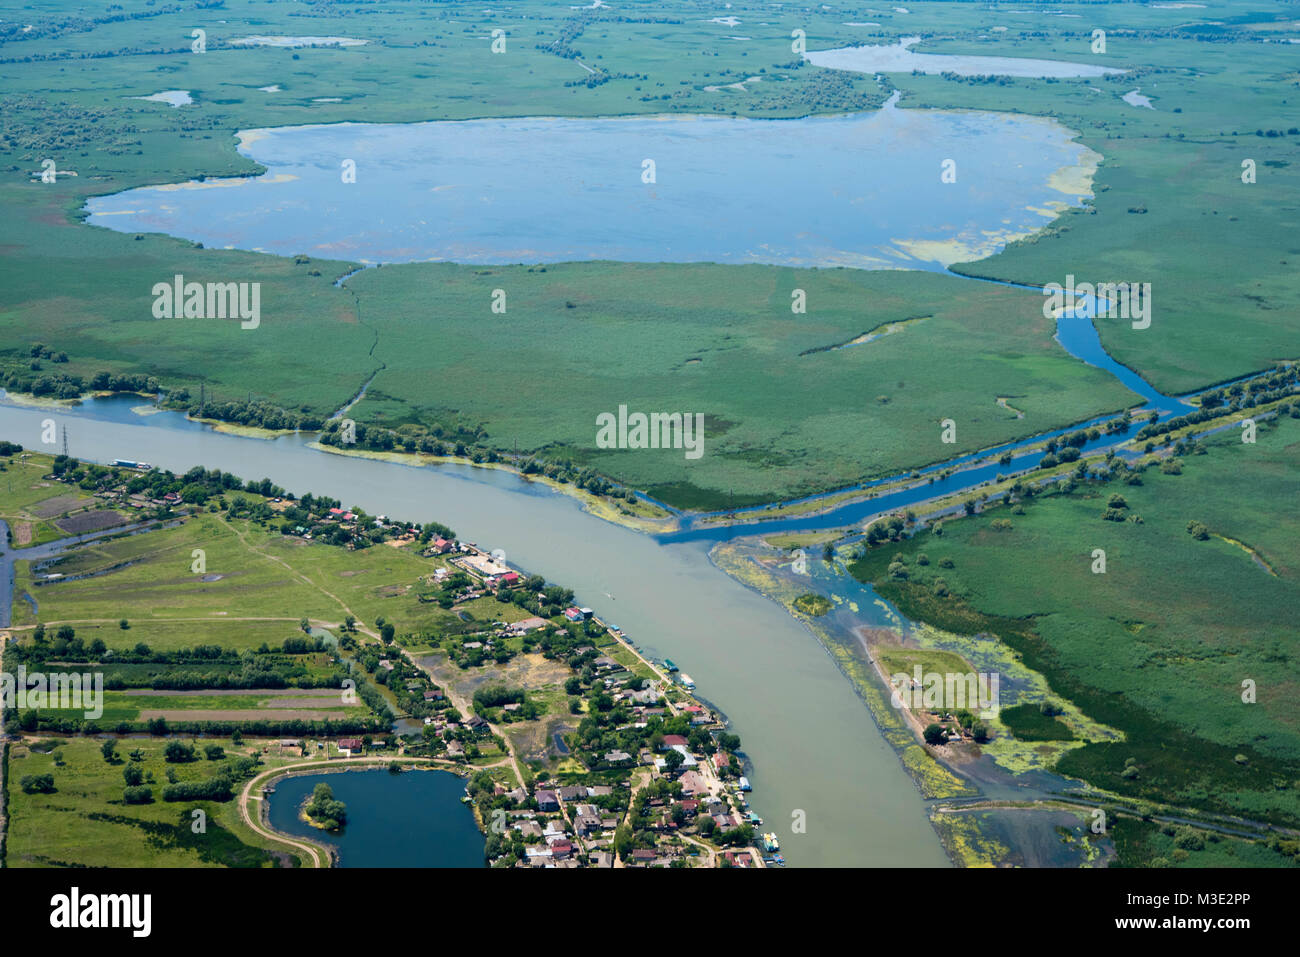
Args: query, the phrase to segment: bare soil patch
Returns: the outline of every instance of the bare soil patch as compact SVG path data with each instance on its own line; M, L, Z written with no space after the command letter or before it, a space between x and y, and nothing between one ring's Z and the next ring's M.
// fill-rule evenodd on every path
M283 710L245 709L209 710L163 709L165 710L141 710L139 720L146 721L161 717L169 721L185 722L202 721L268 721L285 720L322 721L328 719L337 719L340 715L335 711L307 710L297 709Z
M55 523L62 531L71 534L80 534L114 527L126 524L127 520L117 512L106 510L94 510L76 514L60 520Z
M35 505L30 510L32 514L40 518L50 518L64 514L74 509L93 503L93 498L76 494L55 495Z

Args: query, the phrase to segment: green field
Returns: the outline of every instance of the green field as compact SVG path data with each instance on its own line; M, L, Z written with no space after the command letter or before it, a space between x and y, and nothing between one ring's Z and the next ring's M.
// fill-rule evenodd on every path
M93 737L49 740L54 750L41 754L25 744L11 744L8 770L10 819L8 828L6 866L155 867L271 867L275 861L266 843L240 823L236 802L191 801L167 802L161 798L168 768L175 768L179 781L205 781L220 763L203 760L177 765L165 763L162 740L126 740L119 743L119 763L109 765L100 753L101 742ZM146 753L139 767L155 776L153 804L125 805L123 771L129 752L138 748ZM22 777L52 773L56 792L27 794L17 785ZM245 754L249 749L234 748L229 740L204 739L202 744L220 744L230 754ZM194 810L203 810L207 816L206 833L194 833ZM276 759L274 753L264 757L269 768Z
M283 535L249 521L204 512L180 527L85 546L56 566L66 576L102 573L93 577L35 585L27 562L17 562L17 591L31 590L40 604L37 615L22 601L14 604L14 626L71 621L88 642L101 637L109 647L130 647L141 641L159 650L209 643L239 649L278 644L297 633L299 618L341 623L349 612L365 622L384 616L400 630L455 629L459 621L454 613L416 599L420 576L431 574L443 562L421 558L410 550L382 546L354 551ZM204 550L205 574L193 572L193 550ZM131 629L122 631L118 622L127 617Z
M813 12L734 2L741 28L709 23L713 6L677 0L628 14L522 2L494 15L465 3L313 4L300 9L230 0L216 8L179 11L128 0L115 15L69 20L65 2L0 6L0 20L34 25L0 43L0 93L6 113L0 167L0 372L29 380L32 333L70 359L40 374L142 373L221 402L259 399L315 421L329 415L376 373L357 421L472 436L482 446L583 463L680 506L706 508L769 501L850 484L1124 406L1133 396L1056 346L1037 295L939 276L752 267L586 264L539 269L418 264L367 271L339 290L330 284L351 265L200 248L170 237L122 235L78 223L85 197L144 184L255 171L234 149L236 130L275 125L533 115L586 116L674 112L779 117L873 109L895 85L905 107L1001 110L1056 117L1102 155L1095 202L1034 238L962 271L1036 284L1078 280L1152 282L1155 307L1150 330L1103 322L1103 340L1116 356L1166 390L1187 390L1297 356L1287 321L1300 304L1291 221L1299 194L1296 134L1278 127L1299 82L1292 47L1260 39L1295 35L1286 3L1262 0L1245 13L1215 1L1198 10L1163 10L1130 4L1061 4L1059 19L1033 7L991 10L968 3L908 3L906 14L853 4ZM921 50L1090 60L1131 70L1116 79L982 81L892 73L882 87L870 76L797 65L789 43L793 28L805 29L810 50L937 31ZM263 284L264 308L277 317L251 335L228 323L159 325L142 305L153 282L178 272L197 280L234 275ZM707 412L707 455L693 464L676 455L595 450L593 415L621 404ZM354 36L372 41L361 48L283 50L231 47L229 40L252 33ZM799 356L892 321L933 315L867 347ZM186 88L197 102L180 110L128 97ZM510 318L485 315L485 293L508 282ZM506 66L487 53L487 33L501 25L512 38ZM45 157L76 173L48 186L31 178ZM808 290L809 315L789 315L789 289ZM1157 109L1132 108L1118 97L1139 86ZM959 421L956 446L938 444L939 420ZM1093 27L1111 34L1105 55L1088 51ZM188 52L193 28L208 29L208 53ZM564 85L588 77L572 52L601 73L597 84ZM746 92L705 89L760 75ZM1240 182L1241 159L1256 161L1257 183ZM1024 420L993 404L1009 394ZM499 322L505 336L482 336L483 322ZM512 387L487 387L485 373ZM723 39L739 28L749 42Z
M1257 445L1246 445L1234 437L1211 441L1208 454L1186 456L1179 476L1148 467L1139 485L1086 483L1074 491L1021 502L1022 515L1002 505L963 520L945 520L941 536L926 531L903 543L870 549L851 569L911 616L959 633L992 632L1012 646L1028 666L1045 674L1055 693L1072 701L1094 719L1126 732L1127 742L1089 745L1064 755L1057 769L1119 793L1295 823L1300 819L1300 718L1294 706L1297 688L1292 659L1298 634L1293 611L1300 596L1299 520L1293 508L1300 464L1300 420L1288 417L1261 425ZM1125 513L1142 521L1106 521L1102 517L1115 493L1126 499ZM1188 522L1203 522L1210 534L1202 541L1188 533ZM952 594L940 598L931 586L941 576ZM1105 573L1094 573L1097 548L1105 551ZM1242 700L1247 687L1255 688L1256 704ZM922 550L930 561L923 566L912 560ZM991 523L1008 520L1012 527L999 530ZM905 565L888 568L901 555Z

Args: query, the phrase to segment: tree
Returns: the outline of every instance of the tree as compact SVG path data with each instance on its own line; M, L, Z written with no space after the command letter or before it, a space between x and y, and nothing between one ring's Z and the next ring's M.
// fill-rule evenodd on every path
M43 793L55 793L54 777L49 774L23 776L20 782L20 786L23 792L28 794Z
M347 615L344 622L343 629L345 632L352 633L356 632L356 618L351 615Z
M615 852L621 859L626 860L630 857L633 847L633 837L631 829L627 824L622 824L616 829L613 841L613 848Z
M124 781L127 786L136 786L141 784L144 779L144 775L143 771L138 764L127 764L123 769L123 777Z
M116 751L117 744L115 740L110 739L105 741L101 747L101 752L104 759L107 763L112 764L116 763L118 759Z
M923 736L926 743L930 745L938 745L944 743L945 739L945 732L943 727L936 723L931 723L924 729Z
M119 628L124 631L129 630L130 626L128 619L122 618L119 622Z
M164 750L165 761L172 763L185 763L196 760L195 748L182 742L173 740L168 743Z
M303 808L308 817L321 826L331 830L337 830L346 823L346 808L344 803L335 799L332 789L326 782L320 782L314 787L312 800Z
M304 615L300 620L299 625L300 629L306 634L310 634L310 626L309 619Z
M685 761L684 755L679 751L675 749L670 749L666 754L664 759L666 768L669 774L675 774Z

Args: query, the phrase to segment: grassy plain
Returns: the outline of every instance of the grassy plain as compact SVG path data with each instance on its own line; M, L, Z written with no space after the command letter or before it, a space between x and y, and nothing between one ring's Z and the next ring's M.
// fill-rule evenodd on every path
M1300 420L1285 418L1262 426L1255 446L1225 436L1210 442L1208 455L1185 457L1180 476L1147 469L1140 485L1092 485L1025 503L1021 515L1001 506L970 518L944 521L942 536L924 532L903 543L870 550L851 570L910 615L957 633L996 633L1048 680L1054 692L1127 735L1124 742L1090 744L1063 755L1057 769L1107 789L1139 797L1292 822L1300 820L1300 722L1294 706L1297 687L1291 662L1298 636L1293 609L1300 598L1300 558L1294 501L1300 456ZM1102 517L1112 494L1121 494L1136 521L1106 521ZM1186 529L1191 520L1206 524L1211 536L1198 541ZM1271 573L1242 548L1219 536L1247 543L1272 569ZM906 563L906 580L887 569L900 556ZM952 594L939 598L932 586L942 577ZM1105 573L1094 573L1098 548L1105 551ZM1009 518L1012 527L998 530L992 522ZM926 566L913 561L922 551L930 558Z
M202 760L180 765L164 762L164 740L132 739L119 742L119 764L105 762L97 738L45 739L54 747L43 754L24 743L11 744L8 772L9 788L7 867L260 867L273 865L272 846L245 827L240 820L236 802L191 801L167 802L160 798L168 767L176 769L178 781L205 781L221 762ZM140 769L155 776L153 804L128 805L123 802L123 771L129 752L138 748L146 754ZM17 784L25 776L52 773L56 789L54 793L26 794ZM245 754L249 749L235 748L229 740L204 739L202 743L222 745L228 754ZM194 810L202 810L206 816L206 833L194 833ZM278 760L274 752L265 756L268 768Z
M1118 407L1129 393L1059 351L1034 295L939 278L754 267L574 265L533 272L510 266L479 277L471 266L413 265L363 273L343 291L330 284L351 265L200 248L156 234L137 238L82 226L76 216L86 197L144 184L256 172L234 149L236 130L275 125L533 115L585 116L672 112L781 117L874 108L893 84L903 91L902 107L1006 110L1057 117L1103 155L1094 206L966 271L1034 283L1079 279L1152 281L1156 313L1150 330L1103 323L1103 341L1119 358L1167 389L1190 389L1296 355L1285 321L1300 301L1288 224L1298 193L1295 135L1255 136L1279 122L1300 81L1287 45L1286 4L1262 0L1244 14L1214 2L1202 9L1164 10L1130 4L1060 4L1060 18L1033 7L991 10L963 3L908 3L906 13L856 4L812 11L733 2L738 27L710 22L712 6L679 0L636 11L576 11L528 1L491 13L467 3L316 4L292 9L232 0L217 8L180 11L127 0L119 13L72 21L66 4L0 5L0 20L34 25L0 43L0 88L7 116L0 167L0 366L23 369L33 335L71 355L66 372L150 372L169 387L204 388L224 401L252 396L320 417L340 406L377 370L358 420L482 427L487 444L579 460L682 506L723 507L827 489ZM798 27L812 50L937 31L919 50L1080 59L1129 69L1119 79L969 81L952 77L890 74L882 87L873 77L795 65L789 33ZM591 447L594 415L624 402L711 412L706 459L599 452ZM264 312L277 318L252 332L221 322L160 324L149 315L151 284L179 273L196 280L239 278L263 283ZM233 47L231 40L253 33L359 36L367 46L289 50ZM802 349L846 340L878 324L925 314L937 317L864 347L800 357ZM486 313L484 292L507 279L513 294L509 321ZM165 89L189 89L196 103L179 109L129 98ZM958 447L933 448L939 419L959 420ZM47 156L72 175L45 186L31 177ZM808 289L809 316L788 315L789 288ZM488 33L500 25L511 38L506 57L490 54ZM1132 108L1118 96L1140 85L1157 109ZM1092 28L1109 30L1108 53L1090 54ZM190 53L190 30L208 30L208 53ZM1255 159L1259 181L1241 184L1241 159ZM595 85L565 85L591 77L579 62L610 76ZM1010 393L1023 421L993 404ZM726 84L762 75L739 92ZM485 375L512 388L485 388Z
M383 616L401 630L456 630L460 619L435 604L418 601L422 578L443 562L421 558L410 549L381 546L354 551L281 535L249 521L204 512L180 527L88 545L54 567L62 574L95 576L37 585L27 562L16 563L17 590L30 590L39 602L37 614L21 601L14 606L14 625L20 627L42 622L71 622L88 642L101 637L109 647L131 647L142 641L159 650L207 643L238 649L258 647L264 641L273 646L296 634L300 617L334 623L351 614L365 622ZM194 549L204 550L205 572L193 571ZM131 628L123 632L117 622L127 617Z

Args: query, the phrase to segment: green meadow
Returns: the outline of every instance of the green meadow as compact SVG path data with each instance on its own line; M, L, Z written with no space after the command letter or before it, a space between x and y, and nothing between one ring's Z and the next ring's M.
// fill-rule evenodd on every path
M1054 693L1072 701L1092 718L1125 732L1125 742L1091 744L1065 754L1056 770L1123 795L1293 823L1300 821L1300 718L1294 706L1298 691L1293 659L1297 637L1294 610L1300 598L1300 519L1293 508L1300 465L1300 419L1262 423L1254 446L1229 436L1208 443L1208 454L1184 456L1181 475L1147 468L1137 486L1118 481L1081 484L1070 494L1052 494L943 523L940 536L928 530L900 544L872 548L851 567L858 578L871 581L907 615L959 633L997 635L1048 680ZM1103 520L1113 495L1121 495L1128 521ZM1210 534L1199 540L1187 531L1190 522L1202 523ZM1104 551L1105 571L1096 573L1098 550ZM948 593L934 586L942 577Z
M421 576L429 576L442 561L423 559L409 549L378 546L354 551L286 536L250 521L203 512L178 527L86 545L55 567L66 576L91 576L36 585L28 562L16 562L16 594L27 588L39 601L37 614L21 601L14 604L14 626L70 621L87 643L101 637L108 647L130 648L141 641L158 651L213 643L233 649L255 649L265 642L273 647L298 634L299 619L341 623L348 614L369 623L383 616L401 631L456 630L457 616L431 602L420 602ZM204 573L193 571L194 549L203 550ZM130 630L119 628L124 617Z
M263 867L275 864L267 844L240 821L236 801L164 801L161 796L170 768L181 782L207 780L223 762L203 760L171 765L163 759L164 740L128 739L119 742L117 764L105 762L98 738L46 739L43 753L24 743L10 744L7 772L9 803L6 867ZM123 768L135 763L143 774L154 775L152 804L125 804ZM27 794L18 784L23 777L52 774L55 792ZM198 750L202 756L204 745L219 744L232 756L248 753L224 739L203 739ZM195 810L206 814L206 833L195 833ZM144 752L144 761L131 762L128 756L136 748ZM274 753L264 759L272 766Z
M33 26L0 42L0 206L0 373L27 372L33 334L70 359L44 373L139 373L223 401L257 399L319 419L337 409L377 372L357 421L471 430L487 446L582 462L683 507L713 507L773 500L841 486L1114 409L1133 400L1126 390L1058 349L1037 295L938 276L750 267L565 265L538 270L422 264L366 272L341 290L330 284L353 264L207 249L160 235L129 236L80 224L86 197L142 185L258 172L235 151L235 131L257 127L355 121L392 122L479 117L707 113L773 118L874 109L895 86L905 107L998 110L1057 117L1104 157L1091 207L964 271L1036 284L1057 281L1151 281L1155 312L1150 330L1103 323L1103 340L1117 357L1169 391L1211 383L1296 355L1285 322L1300 302L1288 222L1297 198L1296 134L1265 135L1300 92L1292 48L1262 40L1288 35L1286 4L1262 0L1244 14L1218 1L1196 10L1162 10L1131 4L1060 4L1061 18L1031 7L993 10L965 3L908 3L906 13L852 4L811 11L733 2L739 27L712 23L713 5L676 0L633 11L578 11L528 0L492 14L472 3L311 4L293 8L238 0L187 11L136 0L75 18L66 2L27 6L0 2L0 21ZM798 65L789 34L803 28L810 50L940 31L919 50L1090 60L1130 70L1117 79L983 81L892 73L882 85L871 76ZM709 413L707 455L689 468L679 455L628 455L594 449L594 416L620 404ZM151 318L151 285L178 273L198 282L235 276L261 283L268 321L253 333L230 323L166 323ZM347 49L238 48L231 41L252 34L350 36L370 41ZM844 342L883 323L932 317L864 347L800 356L804 350ZM167 89L191 90L195 104L177 109L132 98ZM505 281L512 293L509 318L491 315L486 296ZM48 186L33 179L45 157L69 175ZM959 421L957 447L937 445L939 420ZM809 314L791 316L788 295L796 285L809 293ZM508 33L508 54L491 55L489 32L498 26ZM1156 109L1130 107L1119 95L1139 86ZM1091 29L1109 31L1107 53L1090 53ZM194 28L207 30L207 53L189 52ZM1256 161L1257 183L1240 183L1242 158ZM1008 394L1024 420L993 405Z

